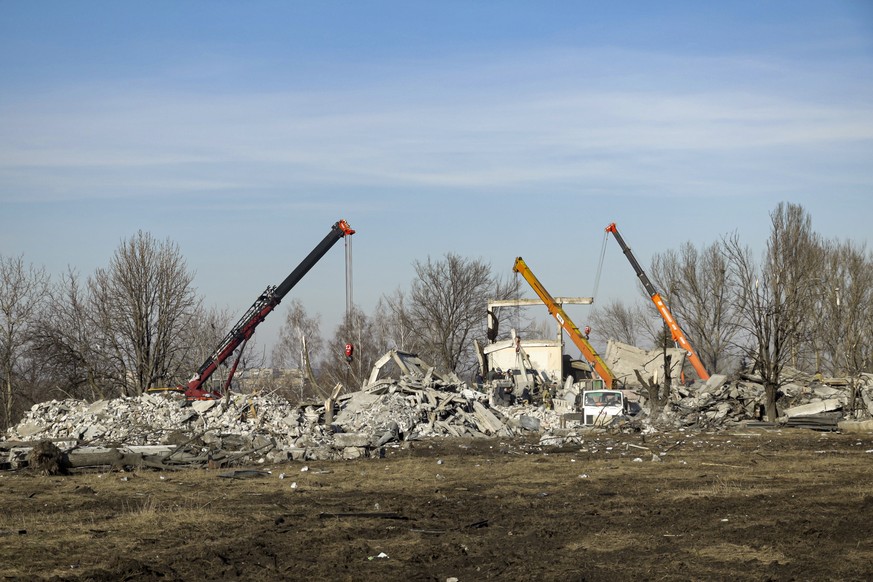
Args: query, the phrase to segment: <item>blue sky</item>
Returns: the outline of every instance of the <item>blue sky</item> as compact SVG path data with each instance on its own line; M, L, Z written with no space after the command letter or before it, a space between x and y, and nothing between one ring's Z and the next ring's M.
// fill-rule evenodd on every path
M873 207L873 3L865 0L741 2L309 2L4 2L0 12L0 254L24 257L58 275L70 265L86 275L105 265L121 241L142 229L177 242L207 303L241 313L268 284L278 284L342 217L358 231L353 240L355 302L369 313L381 294L410 285L413 261L454 253L485 260L508 277L519 254L554 295L591 295L605 225L615 221L642 263L684 242L708 243L736 230L750 246L759 247L767 236L769 213L781 200L803 204L822 236L871 241ZM344 269L341 243L290 293L323 317L328 336L344 310ZM610 238L597 302L634 298L636 278ZM276 334L282 316L273 316L258 333L266 343ZM590 307L571 314L582 326Z

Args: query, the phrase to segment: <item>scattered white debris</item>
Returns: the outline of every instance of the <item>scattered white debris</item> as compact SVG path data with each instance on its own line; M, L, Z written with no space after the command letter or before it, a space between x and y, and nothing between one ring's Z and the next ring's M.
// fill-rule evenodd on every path
M763 385L748 379L729 382L724 378L691 387L675 386L670 401L657 415L657 422L648 414L644 393L638 399L643 411L637 417L618 417L618 424L608 427L561 426L563 415L544 407L496 405L486 393L474 391L451 374L448 379L427 373L375 380L360 391L338 396L335 403L338 410L330 427L323 424L324 406L297 406L273 394L255 396L239 394L217 401L188 405L174 395L150 394L90 402L71 399L36 403L18 425L7 430L7 441L30 442L46 439L71 442L73 446L180 446L177 462L184 452L191 458L203 458L223 452L240 462L271 463L369 457L393 443L439 437L485 438L539 434L539 447L581 446L594 433L612 430L628 430L648 435L664 430L688 431L729 429L757 418L764 395ZM786 369L786 384L780 406L784 410L824 401L845 407L848 391L825 385L795 370ZM865 413L873 414L873 375L863 374L859 377ZM604 442L600 454L612 452L614 447ZM598 454L598 448L590 444L585 453ZM245 412L252 409L259 411L255 418Z

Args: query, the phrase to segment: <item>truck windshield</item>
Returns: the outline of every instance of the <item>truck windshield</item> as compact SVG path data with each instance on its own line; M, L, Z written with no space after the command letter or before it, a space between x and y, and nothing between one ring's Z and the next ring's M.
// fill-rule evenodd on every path
M585 394L584 405L587 406L621 406L621 396L619 393L611 392L590 392Z

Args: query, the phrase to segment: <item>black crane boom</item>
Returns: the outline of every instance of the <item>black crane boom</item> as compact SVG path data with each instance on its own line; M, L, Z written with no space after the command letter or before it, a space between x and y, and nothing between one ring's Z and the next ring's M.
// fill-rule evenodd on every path
M188 400L200 400L217 398L219 394L203 389L204 385L218 367L228 359L238 347L251 338L257 327L275 308L287 294L328 251L341 238L355 233L345 220L340 220L332 226L331 230L324 238L278 286L268 286L252 305L228 333L213 352L198 369L196 374L183 386L179 387Z

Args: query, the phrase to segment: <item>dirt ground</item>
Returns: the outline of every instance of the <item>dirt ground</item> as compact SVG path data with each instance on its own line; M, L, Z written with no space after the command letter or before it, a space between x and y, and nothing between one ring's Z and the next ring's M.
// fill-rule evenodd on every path
M312 462L216 470L83 472L51 478L22 472L0 473L0 566L4 580L112 580L460 580L873 580L873 436L795 430L749 429L720 434L661 433L656 435L591 433L580 446L541 450L527 442L499 440L413 442L387 450L384 458L337 462Z

